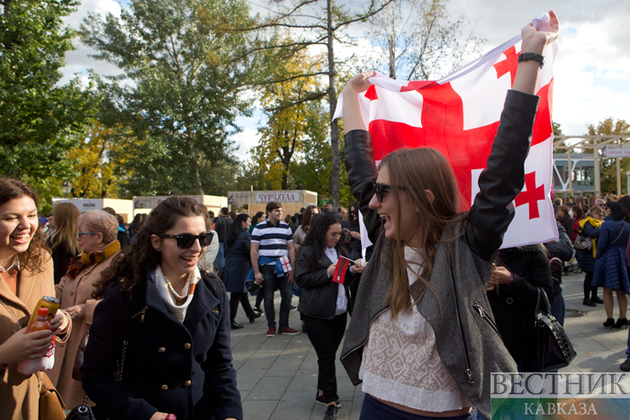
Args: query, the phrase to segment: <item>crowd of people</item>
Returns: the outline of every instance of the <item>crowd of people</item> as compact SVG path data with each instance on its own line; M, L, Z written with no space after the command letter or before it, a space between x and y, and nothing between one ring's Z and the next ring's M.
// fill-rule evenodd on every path
M324 420L336 420L340 406L335 367L336 352L341 345L341 361L354 385L362 384L364 395L361 420L446 418L451 419L490 418L490 372L539 371L532 317L540 292L548 296L554 316L563 323L562 274L572 269L584 272L584 306L603 304L607 314L602 327L612 330L627 328L628 260L630 253L630 196L555 204L560 241L500 250L503 236L514 215L509 205L524 185L524 168L539 98L534 95L543 48L558 37L558 20L552 11L549 31L526 26L522 31L522 50L531 53L520 60L512 89L508 93L492 151L479 180L480 190L469 213L458 213L458 191L453 170L443 155L432 148L403 149L390 153L376 166L356 95L369 88L371 72L355 75L342 91L348 179L356 202L335 210L326 201L283 218L282 203L268 202L264 212L235 214L223 208L217 217L192 198L173 196L159 203L148 215L137 215L128 227L112 208L81 213L71 204L57 204L48 225L37 217L37 196L30 186L14 179L0 178L0 403L6 418L31 420L40 417L38 402L43 375L48 375L70 408L88 400L98 418L161 420L174 413L178 419L243 419L243 414L230 347L231 330L245 327L235 321L240 304L251 324L265 314L268 336L301 334L288 324L293 295L298 295L302 326L318 357L318 373L314 401L325 406ZM41 296L56 296L61 305L48 330L26 333L25 325ZM55 340L54 369L29 375L18 372L17 362L41 358ZM277 323L274 296L279 289L281 298ZM375 245L363 250L361 231ZM630 336L627 361L620 368L630 372ZM252 308L249 294L257 294Z

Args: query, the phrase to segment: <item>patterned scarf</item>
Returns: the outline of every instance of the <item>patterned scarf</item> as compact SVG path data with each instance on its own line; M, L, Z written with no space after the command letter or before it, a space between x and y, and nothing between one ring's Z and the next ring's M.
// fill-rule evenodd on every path
M164 274L160 266L158 266L154 274L154 281L159 294L170 312L181 322L184 322L187 310L194 297L194 293L197 285L201 279L201 275L198 267L195 267L195 271L188 276L186 283L183 288L185 294L181 295L175 290L170 281Z
M89 266L98 264L120 251L121 247L118 240L115 240L108 245L101 251L90 253L84 253L79 256L72 258L66 274L63 276L74 280L82 270Z

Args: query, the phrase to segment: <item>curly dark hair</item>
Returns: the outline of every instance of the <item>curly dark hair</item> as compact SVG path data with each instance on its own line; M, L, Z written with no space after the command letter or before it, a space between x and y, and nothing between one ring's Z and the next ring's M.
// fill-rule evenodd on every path
M311 252L308 264L308 269L314 271L319 269L319 262L324 253L326 247L325 240L325 236L331 226L337 224L341 224L336 215L325 213L313 218L313 219L304 243L300 249L300 251L307 246L311 246ZM335 248L339 256L350 257L345 247L342 240L339 240L335 246Z
M34 273L38 273L44 271L44 261L50 257L45 246L45 238L42 232L43 230L38 223L38 227L26 251L18 254L20 266ZM39 206L38 196L33 188L24 182L15 179L7 178L0 178L0 205L4 204L8 201L26 196L30 197L34 201L35 207Z
M140 228L133 241L126 249L115 256L109 268L104 271L100 278L94 285L93 297L98 299L103 296L109 284L117 281L121 282L120 289L124 292L129 292L136 286L142 284L146 281L146 270L151 267L155 267L161 264L161 254L152 247L151 236L163 234L174 226L181 217L203 217L207 229L211 228L207 208L191 198L174 196L159 203L150 213Z

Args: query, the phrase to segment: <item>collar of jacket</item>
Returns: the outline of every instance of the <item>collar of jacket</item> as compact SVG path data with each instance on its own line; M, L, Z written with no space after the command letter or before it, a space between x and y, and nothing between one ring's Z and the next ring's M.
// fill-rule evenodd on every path
M210 315L213 308L215 308L219 305L220 301L211 291L208 284L212 279L202 274L202 278L195 289L194 297L187 310L186 316L183 325L190 331L203 319ZM145 298L146 305L156 310L172 321L181 324L177 318L168 310L157 290L154 277L156 272L153 268L147 271L146 294Z

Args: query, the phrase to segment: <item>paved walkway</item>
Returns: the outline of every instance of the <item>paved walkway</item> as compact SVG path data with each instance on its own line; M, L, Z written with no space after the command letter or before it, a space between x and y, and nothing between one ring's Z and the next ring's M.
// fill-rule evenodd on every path
M235 321L245 324L245 328L232 331L232 347L235 367L238 373L238 386L243 400L244 416L245 420L306 420L323 418L325 407L315 404L317 381L317 357L306 335L288 336L278 335L269 339L265 334L267 328L264 315L253 324L249 324L241 308ZM619 372L619 365L624 361L628 330L606 330L601 326L606 317L602 304L594 308L582 306L582 286L583 274L570 274L562 279L567 312L565 328L574 345L578 355L571 365L563 371L608 372ZM361 387L352 385L341 364L337 361L338 392L342 405L339 411L339 420L358 420L363 398ZM293 328L300 329L299 313L291 311L290 324ZM584 312L583 316L570 316L577 311ZM293 304L297 306L298 298L293 297ZM276 298L277 311L280 299ZM618 309L613 316L618 317Z

